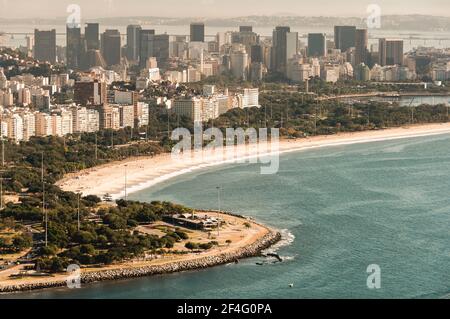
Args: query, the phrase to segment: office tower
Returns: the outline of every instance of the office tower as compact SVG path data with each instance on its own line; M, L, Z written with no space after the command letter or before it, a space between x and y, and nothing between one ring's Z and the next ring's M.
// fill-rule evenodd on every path
M362 64L357 65L354 70L354 76L357 81L369 81L370 79L370 68L366 65L364 63L360 63Z
M54 29L50 31L42 31L35 29L34 35L35 41L34 54L34 58L41 61L47 61L53 64L56 63L56 30Z
M107 102L107 86L105 82L101 82L94 80L95 81L81 82L76 82L74 89L74 99L75 103L82 105L101 105Z
M153 39L155 34L155 30L140 30L139 35L139 58L140 66L141 68L145 68L147 61L148 57L152 57L153 51L153 46L154 42Z
M101 67L105 69L107 66L106 62L103 57L100 51L101 50L89 50L86 54L84 59L84 63L83 64L85 69L89 69L97 66Z
M287 39L286 46L286 64L287 66L287 61L293 57L293 56L297 55L298 51L298 47L299 43L298 38L298 33L296 32L290 32L286 34L286 41Z
M119 30L107 30L102 34L101 38L102 54L108 66L117 65L121 63L121 36Z
M322 57L326 56L327 51L326 40L326 35L322 33L312 33L308 34L308 56L311 57Z
M159 35L155 35L154 38L153 52L152 56L155 57L159 65L161 65L165 63L169 59L170 49L170 42L169 40L170 38L168 34L161 34Z
M97 23L87 23L85 29L85 38L87 50L100 50L99 35L99 24Z
M239 32L253 32L253 27L251 26L240 26L239 28Z
M66 32L66 58L67 62L66 63L68 68L76 70L80 68L82 63L82 43L81 28L67 25Z
M157 59L158 64L164 64L168 60L170 52L169 51L170 47L169 40L169 35L166 34L156 35L154 30L141 30L140 35L140 48L139 59L141 68L146 68L149 57L153 57Z
M288 59L297 53L298 43L298 33L290 33L290 27L282 27L278 26L273 32L272 62L271 65L272 70L279 72L285 73Z
M264 62L263 61L263 49L261 45L257 44L252 46L251 47L251 59L252 63Z
M139 60L140 38L140 33L142 29L142 27L138 25L129 25L127 28L127 58L131 61L137 61Z
M233 52L231 55L231 71L232 73L235 78L240 79L246 80L247 79L248 67L248 54L244 51L246 50L244 50L237 52Z
M192 23L190 26L190 42L205 42L205 27L204 23Z
M240 32L235 32L231 33L231 40L232 44L237 44L235 43L241 44L245 46L246 51L250 53L251 49L252 46L260 43L260 39L259 35L251 31L251 27L249 28L244 28L246 27L242 28Z
M356 27L354 26L335 26L334 29L334 36L335 48L341 50L341 52L345 52L346 51L350 48L355 47L356 31Z
M263 72L264 66L263 68L263 63L259 62L252 62L250 66L250 80L256 82L261 81L263 78Z
M403 65L403 41L399 40L387 39L383 38L379 40L379 63L381 66L392 65Z
M367 29L357 29L356 31L355 44L355 65L357 66L362 63L367 64L368 64L368 33Z

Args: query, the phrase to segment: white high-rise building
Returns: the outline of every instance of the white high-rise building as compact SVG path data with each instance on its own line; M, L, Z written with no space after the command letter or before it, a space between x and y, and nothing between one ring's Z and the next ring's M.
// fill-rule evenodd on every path
M123 105L119 107L120 121L120 127L123 128L129 127L134 128L134 105Z
M252 107L260 107L259 102L259 90L258 88L254 88L252 89L244 89L243 98L243 108Z
M19 114L13 114L7 117L8 138L12 139L17 142L22 141L23 139L23 121Z
M57 136L63 136L62 127L62 120L61 116L56 114L52 114L51 116L52 134L50 135Z
M142 102L138 102L135 107L134 115L135 119L135 124L139 127L145 126L149 124L149 105L146 103Z
M74 107L72 108L71 109L72 113L73 121L72 120L73 126L72 131L76 133L87 132L88 111L86 107Z
M88 109L87 112L86 132L87 132L91 133L99 131L100 128L99 127L100 121L99 112L95 110L91 109Z
M26 113L22 113L21 115L23 122L23 138L26 142L27 141L32 137L36 135L36 131L35 114L33 113L28 112Z
M73 117L71 112L66 110L62 110L60 114L61 120L61 132L63 136L68 134L72 134L73 132Z

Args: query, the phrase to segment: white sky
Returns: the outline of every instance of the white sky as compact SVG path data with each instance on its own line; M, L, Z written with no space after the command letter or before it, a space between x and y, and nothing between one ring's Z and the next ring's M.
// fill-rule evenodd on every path
M324 16L354 16L361 17L366 16L367 6L372 3L379 4L383 14L422 14L446 16L450 16L450 0L0 0L0 17L7 18L47 18L67 16L66 9L69 4L78 4L82 8L82 19L90 19L106 17L147 16L188 17L234 17L252 15L275 15Z

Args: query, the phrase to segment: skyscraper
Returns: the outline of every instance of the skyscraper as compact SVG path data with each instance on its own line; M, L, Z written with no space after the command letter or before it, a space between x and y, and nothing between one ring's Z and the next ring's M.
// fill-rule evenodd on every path
M204 23L192 23L190 26L190 42L205 42L205 27Z
M140 33L142 29L143 28L139 25L129 25L127 28L127 58L132 61L138 61L139 57L140 41Z
M54 29L50 31L40 31L36 28L34 34L35 39L34 58L41 61L47 61L53 64L56 63L56 30Z
M72 69L76 70L80 68L82 63L82 43L81 28L73 26L67 25L66 32L66 52L67 66Z
M234 77L235 77L239 79L247 80L248 76L248 55L245 50L240 50L242 51L234 52L232 53L230 59L231 57L231 71Z
M355 44L355 64L356 66L362 63L368 64L368 33L367 29L357 29L356 31Z
M403 40L399 40L389 39L381 38L383 39L379 39L379 63L381 66L390 65L403 65Z
M147 30L140 30L139 35L139 57L140 67L143 68L146 66L147 60L148 58L153 56L153 46L154 42L153 39L155 34L155 30L149 29L145 29Z
M354 26L335 26L334 29L334 40L336 49L340 49L343 52L347 51L350 48L355 47L356 31L356 27Z
M287 53L288 39L288 35L291 31L291 27L276 27L273 32L272 43L273 41L272 54L272 69L275 71L284 73L286 70L286 65L288 57L287 58L288 52Z
M326 35L323 33L312 33L308 34L308 56L313 57L321 57L326 56L327 51L326 40Z
M240 26L239 28L239 32L253 32L253 27L251 26Z
M260 44L256 44L251 46L251 61L254 62L263 62L263 49L261 45Z
M101 38L102 54L108 66L117 65L121 63L121 36L119 30L107 30L102 34Z
M97 23L87 23L85 29L85 39L87 47L87 50L98 50L100 49L99 36L99 24Z

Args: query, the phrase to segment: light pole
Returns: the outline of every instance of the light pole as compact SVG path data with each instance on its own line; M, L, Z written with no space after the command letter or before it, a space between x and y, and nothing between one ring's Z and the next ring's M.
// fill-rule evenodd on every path
M80 193L77 193L77 219L78 231L80 231Z
M217 186L216 188L218 192L218 209L217 220L217 224L218 238L220 235L220 221L221 203L221 197L220 195L221 187Z
M48 217L47 212L45 208L45 191L44 172L44 152L42 152L41 155L41 169L42 189L42 206L44 218L45 226L45 245L47 248L48 244Z
M98 145L97 136L97 132L95 132L95 159L97 162L98 158Z
M125 180L124 189L125 201L127 201L127 165L125 165Z

